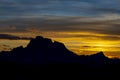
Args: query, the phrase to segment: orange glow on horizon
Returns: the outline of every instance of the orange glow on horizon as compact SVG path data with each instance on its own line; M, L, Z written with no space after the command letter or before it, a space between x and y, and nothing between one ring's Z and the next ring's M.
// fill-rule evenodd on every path
M77 54L79 55L84 54L93 54L98 52L101 51L106 52L104 53L108 56L116 56L120 57L120 47L119 43L120 45L120 40L110 39L106 39L106 36L111 36L113 35L108 35L95 33L87 32L51 32L47 31L49 32L45 32L35 33L31 34L30 32L15 32L7 33L6 31L6 34L16 35L17 36L24 37L28 36L26 37L32 37L34 38L37 34L37 36L41 36L51 38L53 40L54 40L64 43L66 47L70 50L71 50ZM13 48L21 45L26 46L29 42L29 40L0 40L1 42L0 41L0 46L6 44L11 45L7 48ZM0 47L0 50L4 49L4 50L6 49L2 47L4 46ZM114 35L118 37L120 36ZM104 38L101 38L102 37ZM113 55L114 54L116 55Z

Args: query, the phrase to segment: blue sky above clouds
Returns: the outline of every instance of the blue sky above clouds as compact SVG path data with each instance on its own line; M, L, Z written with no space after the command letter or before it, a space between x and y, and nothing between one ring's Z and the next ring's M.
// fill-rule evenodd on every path
M12 17L10 18L16 17L27 16L36 17L44 15L48 15L65 16L94 16L106 14L120 14L120 1L118 0L0 0L0 17L3 18L7 18Z

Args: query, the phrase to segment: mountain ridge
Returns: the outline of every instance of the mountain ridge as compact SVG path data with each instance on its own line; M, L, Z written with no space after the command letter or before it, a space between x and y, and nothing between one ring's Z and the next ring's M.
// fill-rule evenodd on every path
M36 38L32 38L29 43L24 49L23 46L20 46L11 50L11 51L6 52L4 51L0 53L0 62L11 62L17 64L84 64L89 66L93 66L97 67L106 65L107 64L119 63L120 61L119 59L113 60L115 59L111 59L106 56L105 56L103 52L98 52L100 53L93 54L89 56L87 55L83 55L79 56L73 52L67 49L65 45L63 43L55 41L50 40L52 39L41 37L43 36L36 36Z
M79 56L66 48L64 44L56 41L52 41L52 40L48 38L44 38L40 36L36 36L38 37L32 39L30 42L25 48L22 46L17 47L10 51L2 51L0 54L0 66L2 75L4 73L5 73L4 76L9 75L13 72L14 76L12 75L13 77L17 76L17 79L18 80L18 78L22 78L22 80L24 80L24 77L30 78L31 79L33 77L33 79L41 79L41 77L46 78L42 76L46 76L47 79L49 75L51 78L55 78L55 76L59 78L63 78L66 77L71 79L72 78L85 79L90 78L88 79L96 80L96 77L102 79L105 77L108 79L108 77L119 77L116 73L120 71L120 59L111 59L105 56L103 52L95 53L97 54L87 55L83 55ZM35 76L34 78L33 76L34 74ZM28 73L28 77L27 75Z

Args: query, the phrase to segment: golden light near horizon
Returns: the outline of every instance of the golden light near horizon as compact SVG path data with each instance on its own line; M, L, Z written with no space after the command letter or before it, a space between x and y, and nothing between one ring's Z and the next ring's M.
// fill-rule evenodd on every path
M108 56L119 56L120 58L120 55L118 54L113 54L116 53L120 53L120 40L109 39L105 38L112 35L109 35L101 34L90 32L51 32L47 31L49 32L45 32L35 33L31 34L31 32L24 32L26 33L22 32L21 33L19 32L12 32L10 33L4 32L4 34L9 34L22 37L27 37L25 36L30 37L41 36L49 38L53 40L61 42L70 50L74 52L79 55L84 54L92 54L96 53L100 51L104 51L102 52L107 53ZM12 48L11 49L20 45L26 46L29 42L29 40L1 40L0 44L2 47L0 49L3 50L7 50L9 49L8 48ZM4 47L6 46L2 46L3 45L6 44L6 41L8 45L10 45L9 47L5 48Z
M87 55L96 53L100 51L103 51L106 55L110 57L110 56L113 57L117 57L115 56L120 57L120 53L119 55L120 51L120 46L117 44L120 44L120 41L110 40L106 40L102 39L104 40L98 39L97 41L96 37L94 40L92 37L92 40L89 40L84 38L80 38L76 37L78 38L64 38L59 40L59 38L56 39L59 41L64 42L67 47L67 48L71 50L79 55L87 54Z
M107 51L108 51L108 47L112 47L111 46L109 42L108 43L104 41L102 41L98 42L100 41L97 42L92 44L92 46L94 46L96 47L92 50L95 51L104 51L102 52Z

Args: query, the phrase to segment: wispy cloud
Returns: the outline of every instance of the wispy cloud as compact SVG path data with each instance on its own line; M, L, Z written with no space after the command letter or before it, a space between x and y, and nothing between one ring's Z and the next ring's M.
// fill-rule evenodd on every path
M0 31L10 31L8 30L12 31L16 30L16 26L10 26L12 25L8 26L4 26L0 27Z
M30 40L32 38L22 37L17 36L6 34L0 34L0 39L4 39L15 40Z
M59 32L63 31L64 33L64 31L69 32L69 31L76 32L82 31L83 32L91 32L103 34L116 35L120 35L119 30L120 32L120 26L119 28L120 24L119 23L120 15L114 14L104 14L106 15L102 15L98 17L64 17L51 16L50 18L50 16L38 18L24 18L18 19L6 20L8 19L4 20L1 20L0 29L2 31L10 31L8 30L17 31L25 31L40 32L49 31L54 32L59 31ZM6 26L11 26L9 27L4 27Z

